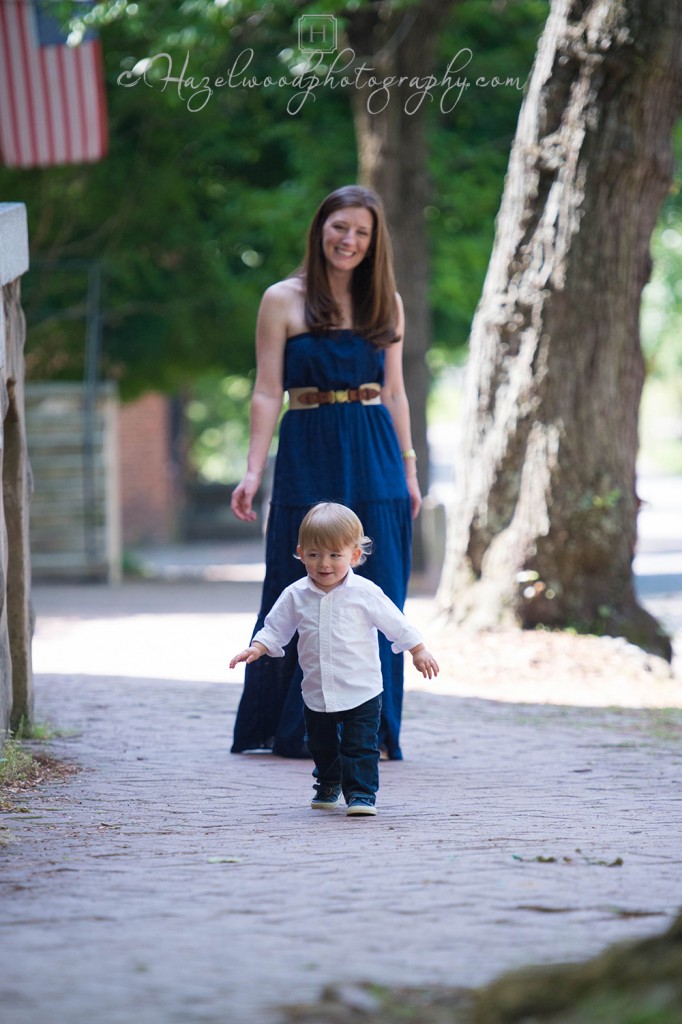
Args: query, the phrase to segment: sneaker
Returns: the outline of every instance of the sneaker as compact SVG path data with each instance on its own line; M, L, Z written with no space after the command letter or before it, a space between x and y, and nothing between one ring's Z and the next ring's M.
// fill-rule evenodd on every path
M352 798L346 810L346 815L351 816L372 816L377 814L377 810L374 804L369 802L369 798Z
M341 794L341 786L322 785L318 784L316 787L317 791L316 795L312 798L311 805L311 809L331 809L339 805Z

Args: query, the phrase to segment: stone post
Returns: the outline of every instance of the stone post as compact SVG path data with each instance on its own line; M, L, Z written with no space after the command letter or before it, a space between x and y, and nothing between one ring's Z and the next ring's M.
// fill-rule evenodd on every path
M25 322L20 301L20 279L28 268L28 237L25 205L17 203L0 203L0 347L0 454L2 465L2 496L0 504L0 734L17 727L23 718L31 723L33 714L33 688L31 654L32 621L30 597L31 580L29 542L29 523L30 469L27 450L24 410L24 360Z

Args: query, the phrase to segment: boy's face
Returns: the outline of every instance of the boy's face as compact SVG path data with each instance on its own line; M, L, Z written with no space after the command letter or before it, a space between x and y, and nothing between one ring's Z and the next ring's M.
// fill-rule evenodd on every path
M299 546L297 552L305 567L308 575L319 588L325 591L330 591L343 582L350 568L356 565L362 554L361 549L352 545L346 545L332 549L309 546L304 549Z

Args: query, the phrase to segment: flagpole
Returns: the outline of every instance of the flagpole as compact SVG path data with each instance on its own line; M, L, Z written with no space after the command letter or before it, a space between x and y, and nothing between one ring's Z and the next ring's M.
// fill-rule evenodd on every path
M97 537L97 498L95 436L97 421L97 406L101 344L101 263L97 260L91 262L88 269L86 316L86 345L84 375L83 456L83 469L85 548L87 564L93 568L98 565L99 548Z

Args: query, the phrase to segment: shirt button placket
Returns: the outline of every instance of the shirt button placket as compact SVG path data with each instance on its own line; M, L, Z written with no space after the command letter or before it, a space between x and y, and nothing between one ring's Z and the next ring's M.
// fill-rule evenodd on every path
M319 631L320 653L320 669L322 692L326 710L331 711L336 710L336 705L333 669L332 645L332 592L322 597L320 604L320 627Z

